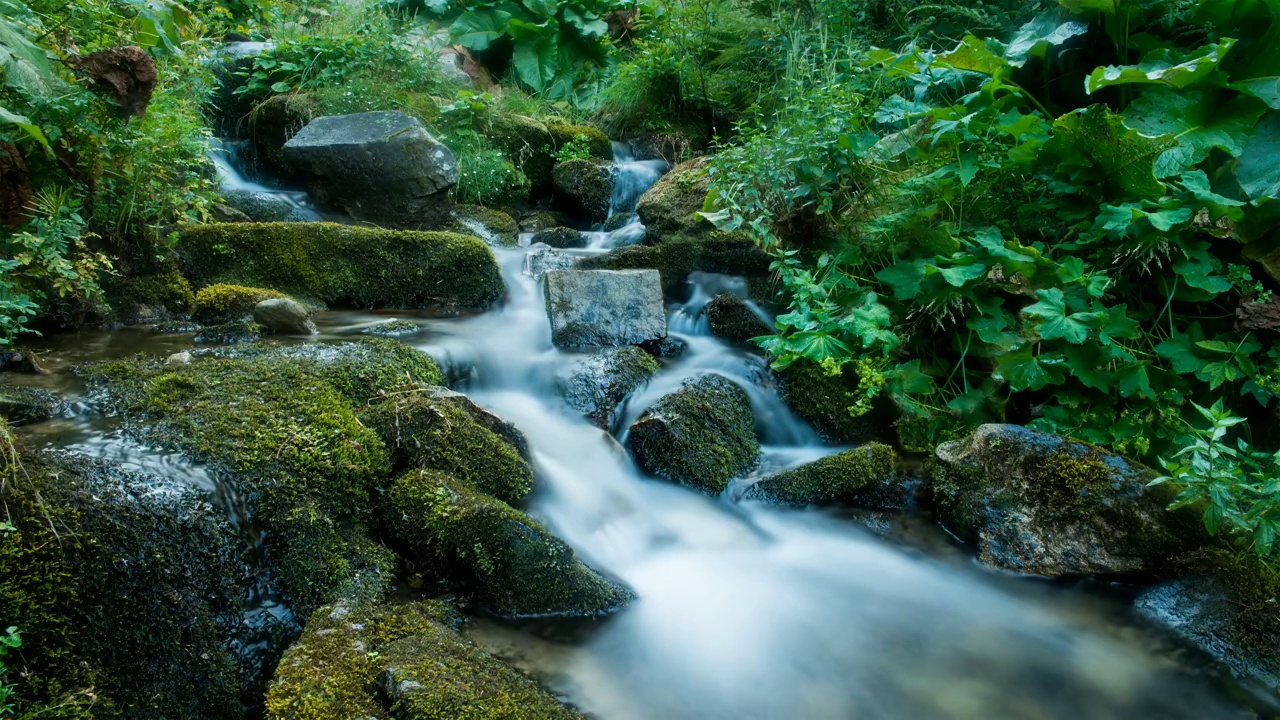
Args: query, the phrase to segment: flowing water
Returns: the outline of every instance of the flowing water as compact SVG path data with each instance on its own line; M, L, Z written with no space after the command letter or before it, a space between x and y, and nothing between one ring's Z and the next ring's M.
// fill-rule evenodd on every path
M718 372L746 388L756 414L765 469L787 468L834 452L780 402L761 358L709 336L705 305L718 292L746 293L740 279L695 274L688 300L670 308L670 330L687 348L627 400L613 438L567 410L554 381L577 357L553 347L539 284L525 271L527 248L495 248L510 293L502 307L480 316L447 318L400 313L423 324L424 332L407 341L435 357L474 399L515 423L528 435L540 483L530 510L563 537L586 561L628 583L639 599L575 642L551 641L507 626L476 622L471 637L533 674L587 713L603 720L852 720L919 718L1146 719L1251 717L1200 664L1181 659L1158 634L1131 621L1122 603L1090 590L1019 579L981 569L927 522L903 522L920 536L884 531L898 519L868 523L817 511L784 511L756 505L714 498L642 476L619 446L628 422L685 378ZM73 419L81 435L59 441L86 452L129 460L159 474L179 473L201 487L212 481L196 467L94 436L110 432ZM48 353L51 366L135 350L170 352L187 342L183 337L152 339L150 348L128 333L101 333ZM349 337L388 315L334 311L317 316L323 339Z

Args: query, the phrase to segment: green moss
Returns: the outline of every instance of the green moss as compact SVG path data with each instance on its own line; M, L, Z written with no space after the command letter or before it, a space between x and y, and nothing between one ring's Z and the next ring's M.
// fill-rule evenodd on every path
M723 293L712 299L707 308L708 319L712 335L731 342L747 344L755 337L773 334L773 328L753 311L743 300L731 294Z
M389 492L388 528L405 544L410 555L459 588L470 592L490 611L505 617L552 615L589 616L610 612L628 603L630 593L577 561L571 549L525 514L463 482L437 471L415 470L400 477Z
M453 224L447 229L455 233L474 235L494 245L515 246L518 242L519 229L514 218L508 213L483 207L470 205L455 205L452 210Z
M558 150L567 144L574 141L580 136L586 137L592 157L607 160L611 160L613 156L612 145L607 135L596 127L558 122L548 122L546 127L553 140L553 149Z
M115 318L123 322L147 321L172 316L182 316L192 313L194 306L194 296L188 281L174 269L159 274L134 277L104 276L101 282L103 292Z
M583 269L631 269L652 268L660 271L665 294L675 296L683 292L689 273L699 271L746 276L756 289L768 284L770 258L745 237L716 231L703 238L682 236L670 238L656 246L632 246L616 249L606 254L587 258L577 265Z
M503 718L526 720L580 720L580 716L561 705L532 682L460 637L454 630L455 615L444 603L428 601L357 609L345 604L321 608L312 615L304 632L280 662L266 700L267 720L329 720L337 718L420 720Z
M243 319L235 321L201 327L192 340L197 344L218 345L227 345L257 341L261 338L262 328L252 320Z
M294 175L294 170L284 157L283 146L310 121L322 114L319 103L306 94L287 94L273 96L253 109L249 116L249 130L251 140L259 158L274 171L285 176Z
M801 467L768 476L750 487L745 496L749 499L800 507L819 504L844 503L861 507L892 509L902 507L907 500L908 493L905 485L895 472L896 455L890 447L877 443L870 443L819 460Z
M1263 563L1254 555L1220 551L1212 555L1213 573L1225 590L1232 606L1231 620L1224 629L1227 635L1223 639L1233 648L1268 661L1273 671L1280 662L1280 612L1276 609L1280 600L1280 573L1273 567Z
M241 320L252 315L254 307L262 300L285 297L283 293L268 289L241 286L229 284L215 284L204 287L194 297L194 319L204 324L219 324Z
M835 374L829 374L818 364L802 359L779 372L779 391L784 402L798 415L815 428L825 441L835 444L861 443L874 436L879 421L875 412L855 417L848 410L858 397L859 379L851 366L845 366Z
M554 227L537 232L530 240L530 244L543 243L554 248L583 248L589 243L581 231L566 227Z
M754 418L746 392L723 376L708 374L685 382L681 389L662 398L644 413L630 429L627 441L634 457L644 471L655 476L717 494L724 491L730 480L750 470L757 458L759 446L754 430Z
M47 389L41 388L0 383L0 417L15 425L19 425L46 421L63 413L67 406L57 394Z
M552 189L552 170L555 160L552 154L557 148L554 137L544 124L527 116L511 114L502 114L492 117L487 128L483 128L482 132L529 180L535 195L544 195Z
M708 158L703 157L679 164L662 178L639 199L636 211L649 232L656 238L663 239L678 235L692 235L712 232L713 224L696 214L704 209L711 182L708 166Z
M516 447L505 438L475 420L464 405L465 399L443 397L426 388L394 393L368 408L361 416L362 421L377 432L392 452L397 470L421 468L439 471L471 484L504 501L514 503L528 494L533 485L533 472Z
M186 275L198 288L217 283L235 283L276 288L295 296L327 304L363 307L420 307L439 306L484 309L504 295L505 287L492 251L480 238L452 233L397 231L323 223L243 223L182 227L178 253Z
M377 602L387 593L395 576L397 560L392 552L369 537L364 529L358 525L338 522L316 502L304 501L293 507L280 519L277 531L283 540L273 548L272 564L278 568L277 575L282 587L288 588L292 606L298 613L305 613L337 597L351 600L359 604Z
M595 160L574 159L557 163L554 167L552 173L558 200L564 202L566 210L583 214L593 222L602 221L608 217L613 186L613 168Z

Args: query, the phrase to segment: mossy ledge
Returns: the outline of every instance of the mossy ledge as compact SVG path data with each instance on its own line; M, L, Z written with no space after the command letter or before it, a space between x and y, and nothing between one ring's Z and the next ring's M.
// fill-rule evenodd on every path
M178 258L186 276L197 287L223 283L268 288L322 304L365 308L386 307L442 307L480 310L488 307L505 295L505 286L492 251L478 237L444 232L399 231L325 223L235 223L185 226L179 229Z
M910 502L910 487L895 471L897 455L889 446L877 443L869 444L832 455L800 467L766 476L746 490L745 498L773 504L799 507L837 503L873 509L899 509Z

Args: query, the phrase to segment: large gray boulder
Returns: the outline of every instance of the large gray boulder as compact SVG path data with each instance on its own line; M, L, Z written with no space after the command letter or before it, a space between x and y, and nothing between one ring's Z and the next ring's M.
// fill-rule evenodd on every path
M685 381L680 389L662 398L641 415L628 431L627 445L638 465L648 474L715 494L724 491L731 479L744 474L754 466L759 452L759 444L754 432L754 417L748 397L743 389L723 376L708 374Z
M316 118L285 144L284 155L287 161L302 169L313 178L313 192L328 203L339 206L357 219L403 226L413 226L442 222L447 217L445 192L458 181L458 163L449 149L431 136L418 120L395 110Z
M1156 476L1152 470L1086 444L1016 425L983 424L971 437L942 444L935 451L933 490L938 519L956 535L977 545L979 559L989 565L1047 577L1091 574L1118 575L1160 570L1169 559L1201 543L1203 533L1198 515L1191 509L1167 511L1173 492L1167 485L1147 487Z
M584 414L596 426L608 430L614 422L617 408L627 395L643 384L658 371L659 366L652 356L638 347L627 346L616 348L606 348L581 358L557 378L557 385L568 406Z
M292 335L308 335L317 334L318 330L310 318L310 311L300 303L289 298L269 298L254 305L253 316L255 322L265 328L277 333Z
M663 338L668 335L660 275L657 270L550 270L545 276L546 305L552 328L553 342L560 347L590 347L630 345Z

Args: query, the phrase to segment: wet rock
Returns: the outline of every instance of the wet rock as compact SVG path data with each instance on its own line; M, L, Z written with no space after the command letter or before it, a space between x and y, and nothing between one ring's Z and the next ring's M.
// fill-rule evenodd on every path
M605 221L602 227L603 232L613 232L627 226L641 222L637 213L620 213L612 216Z
M42 374L46 373L32 353L26 351L8 350L0 350L0 372L9 372L25 374Z
M263 223L276 222L303 222L310 219L305 213L301 213L289 200L276 193L262 191L242 190L224 190L222 194L230 208L243 214L251 221Z
M616 410L625 397L643 384L659 370L658 364L650 355L637 346L603 349L580 359L557 378L557 385L568 406L583 413L594 425L607 430L612 426L616 418Z
M529 242L532 244L543 243L553 248L564 249L584 248L588 244L586 236L577 230L565 227L556 227L535 233Z
M26 164L17 146L10 142L0 142L0 225L10 229L15 229L26 223L30 218L30 208L33 198L33 193L29 182Z
M156 65L146 51L136 46L124 46L99 51L86 55L74 55L63 61L89 82L95 90L106 92L125 114L140 118L145 116L146 110L158 80Z
M473 235L480 238L491 246L517 246L519 232L515 219L508 213L478 206L462 205L455 205L452 210L453 222L449 229L454 232Z
M275 95L252 109L249 115L249 135L257 158L272 171L285 178L294 178L299 172L285 157L284 145L321 113L319 105L309 94L291 94Z
M658 273L650 270L613 271L552 270L546 274L544 282L547 309L551 324L553 341L558 347L581 347L626 345L661 339L667 335L666 318Z
M715 296L707 307L708 318L712 335L731 342L748 344L753 337L775 334L773 328L763 319L742 299L730 293L722 293Z
M613 612L630 602L630 592L581 563L570 548L527 515L461 481L435 470L417 470L398 478L387 496L392 510L387 520L390 531L409 548L410 555L448 580L452 586L466 590L490 612L503 617L544 616L595 616Z
M744 494L744 499L797 507L816 505L840 504L869 509L904 509L912 504L914 487L896 472L896 453L889 447L876 442L829 456L799 467L766 476L749 487Z
M818 364L807 360L799 360L777 374L779 394L783 401L800 417L810 424L826 442L834 444L859 444L874 438L882 422L877 408L861 416L853 416L848 410L858 396L859 379L852 367L847 365L829 372Z
M69 408L59 395L47 389L35 387L5 384L0 384L0 417L15 425L21 425L42 422L65 414Z
M670 336L657 340L646 341L639 346L656 358L673 358L681 356L687 348L687 342L679 338Z
M396 110L315 118L283 146L285 159L313 177L317 197L342 208L357 219L414 227L432 223L447 211L446 191L458 181L458 164L450 150L430 135L418 120Z
M754 466L760 447L754 432L754 417L746 391L721 375L707 374L685 381L679 390L664 397L643 413L629 429L627 445L638 465L650 475L717 494L726 488L730 479L744 474Z
M254 342L262 338L262 328L257 323L250 320L238 320L230 322L202 327L193 339L194 343L208 345L225 345Z
M523 498L533 488L533 470L526 459L529 455L527 441L522 433L512 425L477 405L464 395L440 387L424 386L401 389L372 404L360 414L361 422L377 432L392 454L393 467L398 471L420 468L441 471L470 484L504 501L514 503Z
M565 219L556 213L550 212L535 212L521 217L519 222L520 232L535 233L552 228L565 225Z
M166 359L165 363L168 365L187 365L191 363L193 359L193 354L189 351L182 351L169 355Z
M653 268L660 272L664 292L673 297L683 297L687 291L687 283L690 273L697 271L746 277L754 297L766 297L770 291L770 257L762 251L748 237L716 231L702 237L688 237L666 238L658 245L633 245L619 248L603 255L584 259L581 265L584 269L622 269Z
M492 250L477 237L445 232L399 231L325 223L251 223L181 226L177 252L183 272L197 288L220 283L272 288L312 302L361 308L462 307L483 310L502 297L506 289ZM264 257L263 248L273 249Z
M582 720L580 715L565 707L530 680L458 635L456 613L438 600L364 607L343 603L319 608L307 623L304 633L282 658L266 699L266 720L310 720L314 718L344 718L363 720L391 715L402 720L419 720L485 718L516 720Z
M253 219L249 217L246 213L223 203L213 203L210 209L210 215L215 222L222 223L226 223L253 222Z
M526 257L525 273L531 276L536 282L540 282L547 272L551 270L565 270L573 268L577 264L578 258L570 254L557 251L548 247L533 249Z
M391 337L395 338L406 337L417 334L423 331L423 327L417 323L403 320L391 320L382 322L369 327L362 331L364 334L381 337Z
M1159 570L1170 557L1201 544L1203 532L1198 515L1192 509L1166 510L1174 492L1166 486L1147 487L1155 472L1083 443L1013 425L982 425L971 437L942 444L936 450L932 487L938 519L960 538L977 545L979 559L989 565L1039 575L1125 574Z
M553 169L552 174L558 200L568 212L581 216L591 222L602 221L608 217L614 180L614 168L608 164L586 159L575 159L557 163Z
M652 236L663 239L676 235L690 235L708 232L714 229L710 222L700 217L697 213L703 210L710 187L709 158L703 157L680 163L642 195L637 206L637 213Z
M253 318L256 323L266 329L279 334L300 335L310 335L317 334L318 330L310 318L310 311L303 305L289 298L273 298L260 301L253 307Z

